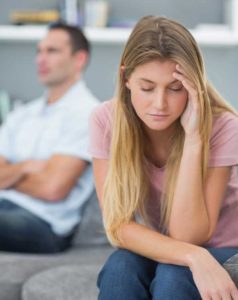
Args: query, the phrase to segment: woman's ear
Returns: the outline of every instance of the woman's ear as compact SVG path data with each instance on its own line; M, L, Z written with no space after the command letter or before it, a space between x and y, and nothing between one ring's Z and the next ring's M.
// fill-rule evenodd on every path
M130 91L130 86L128 80L125 81L125 85Z
M130 88L129 83L127 79L126 80L125 71L125 66L123 65L121 65L120 69L121 75L123 79L125 85L129 90Z

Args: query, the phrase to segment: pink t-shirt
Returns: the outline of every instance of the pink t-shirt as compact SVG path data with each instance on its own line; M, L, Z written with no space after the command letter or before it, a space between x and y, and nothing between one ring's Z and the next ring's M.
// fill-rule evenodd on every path
M214 234L206 246L211 247L227 247L238 246L238 174L236 165L238 165L238 118L229 112L224 112L219 117L214 120L210 143L210 154L209 167L213 167L232 166L231 174L223 200L218 222ZM98 106L91 115L90 122L90 142L89 151L92 157L100 159L110 159L110 146L113 117L113 101L107 101ZM151 185L151 192L147 207L147 211L154 227L159 230L158 226L159 222L160 200L164 172L164 168L159 168L150 163Z

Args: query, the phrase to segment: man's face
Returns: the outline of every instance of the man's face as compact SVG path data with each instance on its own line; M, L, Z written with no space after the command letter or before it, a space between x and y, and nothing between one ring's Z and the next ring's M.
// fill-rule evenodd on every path
M45 38L38 44L37 51L36 61L39 79L41 83L49 87L60 85L67 81L70 81L77 77L79 72L77 61L77 51L74 55L72 52L72 47L70 42L70 38L65 30L58 29L53 30L49 31Z

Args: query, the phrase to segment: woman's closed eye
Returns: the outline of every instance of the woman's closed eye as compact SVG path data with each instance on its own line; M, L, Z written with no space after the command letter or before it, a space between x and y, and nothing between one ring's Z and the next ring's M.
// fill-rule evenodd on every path
M168 87L168 90L172 91L177 92L181 91L183 88L182 84L181 86L178 86Z
M152 87L141 87L141 90L145 92L151 92L155 89Z

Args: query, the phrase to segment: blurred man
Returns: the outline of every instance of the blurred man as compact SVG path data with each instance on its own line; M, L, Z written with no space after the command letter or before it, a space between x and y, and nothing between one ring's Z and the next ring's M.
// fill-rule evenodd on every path
M90 163L90 158L87 152L88 140L88 118L93 108L97 105L98 101L87 88L83 80L82 75L89 58L89 43L79 28L58 23L51 26L45 38L38 44L36 60L40 82L46 87L46 92L42 97L25 105L9 115L0 132L0 250L7 251L39 253L52 253L62 251L69 247L75 228L80 221L80 211L83 205L90 195L93 189L92 169Z

